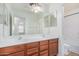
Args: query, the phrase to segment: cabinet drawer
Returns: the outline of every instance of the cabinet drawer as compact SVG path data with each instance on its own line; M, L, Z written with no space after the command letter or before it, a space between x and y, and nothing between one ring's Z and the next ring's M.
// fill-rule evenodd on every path
M48 50L46 50L41 52L40 51L40 56L48 56Z
M24 45L15 45L17 46L13 46L2 48L0 48L0 55L6 55L16 52L24 50Z
M30 48L32 49L27 49L27 52L38 52L38 48Z
M9 56L24 56L24 51L19 52L15 53L8 55Z
M48 40L44 41L42 41L41 40L40 45L48 45Z
M39 54L37 53L33 54L30 56L39 56Z
M49 43L58 43L58 38L53 39L49 40Z
M48 50L48 45L42 45L44 46L40 46L40 51L47 50Z
M42 54L41 56L48 56L48 53L44 53L46 54Z
M57 49L53 48L55 49L50 49L49 52L58 52L58 49Z
M31 54L27 54L27 56L39 56L39 54L38 53L35 53Z
M33 42L35 43L30 43L24 46L28 49L35 48L35 47L39 47L39 43L37 42Z
M52 56L57 55L58 51L58 47L54 46L56 47L49 47L49 55Z
M56 50L54 51L49 51L49 56L56 56L58 53Z
M53 44L49 44L50 49L51 48L56 47L58 47L58 44L56 43L51 43Z
M33 55L38 53L38 48L34 48L27 50L27 55Z

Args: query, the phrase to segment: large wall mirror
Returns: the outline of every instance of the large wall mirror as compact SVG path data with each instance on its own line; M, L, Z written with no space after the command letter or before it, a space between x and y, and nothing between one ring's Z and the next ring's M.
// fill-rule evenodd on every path
M9 21L9 13L7 7L6 8L5 4L0 4L0 35L3 36L9 36L10 35L9 30L9 24L10 26Z
M10 15L10 20L9 18L10 22L10 36L21 35L29 35L40 34L44 33L42 31L43 26L42 28L42 24L41 19L42 15L34 13L31 13L26 16L28 17L19 17L21 16L17 17L12 15Z
M48 28L49 30L47 30L48 32L52 27L56 27L57 25L57 11L56 10L54 11L49 12L45 11L46 12L40 12L36 13L31 11L27 12L29 11L25 11L25 12L20 10L19 12L16 12L15 8L13 11L12 11L7 10L7 8L3 9L5 10L5 15L0 15L0 18L2 18L0 21L1 21L0 24L3 24L3 34L6 33L5 35L9 36L24 35L31 35L38 34L42 34L45 32L43 31L47 31L44 29ZM12 12L13 14L10 13ZM14 12L15 10L15 14ZM3 18L3 22L2 20ZM23 12L25 13L22 13ZM15 16L16 15L18 16Z
M49 29L53 27L56 27L57 25L57 19L53 14L49 14L45 16L43 17L45 18L41 18L44 16L40 14L41 15L37 14L32 14L32 17L30 14L28 17L24 17L23 19L23 17L19 17L11 15L9 15L9 20L8 18L9 23L9 28L8 26L9 30L9 34L10 36L23 35L28 35L39 34L43 34L43 31L46 31L42 29L47 28ZM8 23L7 22L3 23L6 25L4 25L5 27ZM30 16L30 17L29 18L29 16Z
M46 15L44 18L44 23L45 27L53 27L57 26L57 18L52 14L48 14L50 15Z
M25 19L21 17L17 17L13 16L14 17L10 16L10 36L15 35L24 35L25 33Z

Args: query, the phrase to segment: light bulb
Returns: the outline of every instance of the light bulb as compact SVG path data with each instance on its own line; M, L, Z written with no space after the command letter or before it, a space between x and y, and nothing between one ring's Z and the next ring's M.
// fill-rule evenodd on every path
M36 13L42 11L41 7L39 6L34 6L36 5L32 6L32 11Z

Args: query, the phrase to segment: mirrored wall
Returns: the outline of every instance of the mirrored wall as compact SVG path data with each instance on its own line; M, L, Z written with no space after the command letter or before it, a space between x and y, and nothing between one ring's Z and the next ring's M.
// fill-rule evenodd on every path
M40 34L44 34L45 30L43 30L47 28L48 30L49 28L48 33L52 27L56 27L57 25L57 11L55 10L51 12L47 11L43 12L39 12L37 13L32 11L28 11L26 10L25 12L19 9L21 11L17 12L15 8L13 11L13 9L11 10L8 9L6 5L7 4L1 4L0 6L0 10L3 12L0 12L0 26L2 26L2 28L0 28L2 31L1 30L2 34L1 35L13 36L20 35L27 35ZM15 10L16 13L14 13L14 10ZM21 13L24 12L24 14ZM10 6L9 8L11 9ZM19 15L20 13L20 17Z
M10 22L9 16L9 12L5 4L1 3L0 6L0 36L9 36L10 34L10 30L9 25L10 27L10 23L9 20Z

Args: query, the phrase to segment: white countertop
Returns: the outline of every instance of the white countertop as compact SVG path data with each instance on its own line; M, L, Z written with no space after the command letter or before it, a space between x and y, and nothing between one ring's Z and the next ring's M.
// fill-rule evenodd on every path
M48 36L48 35L44 37L40 35L36 35L34 36L25 36L17 37L19 36L15 37L16 36L9 38L1 39L0 42L0 48L5 47L16 45L28 43L40 41L45 40L49 40L55 38L59 38L59 36L58 35L54 35Z

